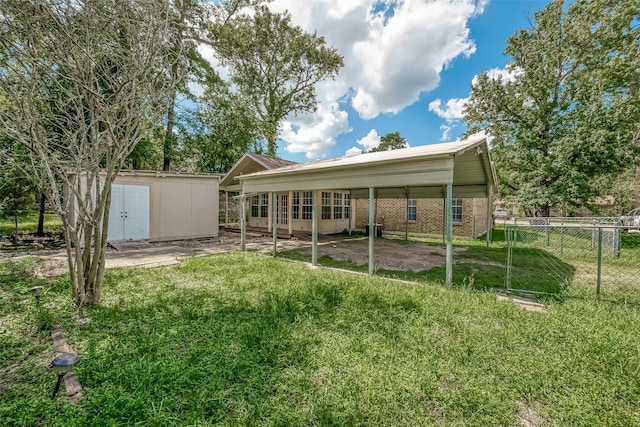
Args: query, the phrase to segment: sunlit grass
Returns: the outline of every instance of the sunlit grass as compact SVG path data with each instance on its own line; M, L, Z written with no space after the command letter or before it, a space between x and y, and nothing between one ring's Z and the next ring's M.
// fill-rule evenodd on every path
M531 313L466 286L450 289L430 283L409 284L320 269L252 253L234 253L188 260L183 265L154 269L120 269L107 272L102 306L84 312L92 321L84 326L73 320L79 314L70 304L65 279L38 282L21 275L26 264L0 263L0 361L5 368L0 383L0 419L3 425L435 425L517 425L522 404L533 410L550 425L639 425L640 361L636 338L640 335L639 307L585 297L548 305L547 313ZM56 376L46 367L53 355L49 337L39 327L33 300L27 289L37 283L45 286L44 307L63 325L69 341L82 356L77 371L85 396L77 405L49 399Z
M33 212L24 218L20 218L18 222L18 233L36 233L38 222L38 212ZM44 222L44 232L60 232L62 224L58 215L51 213L45 213ZM15 225L12 219L0 219L0 234L13 234L15 231Z

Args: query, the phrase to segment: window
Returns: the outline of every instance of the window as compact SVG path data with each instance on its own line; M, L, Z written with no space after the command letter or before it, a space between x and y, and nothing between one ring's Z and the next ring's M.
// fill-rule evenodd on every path
M417 199L407 199L407 220L410 221L416 221L417 219Z
M312 192L303 192L302 220L311 220L312 218L313 204L313 197Z
M251 217L258 217L259 215L259 196L252 196L251 199Z
M279 216L278 219L278 223L282 225L288 225L288 194L281 194L278 198L279 202L278 211Z
M260 195L260 217L263 218L267 218L268 216L268 204L269 194L265 193L264 193Z
M300 219L300 192L293 192L292 195L292 219Z
M344 194L344 217L345 219L349 219L350 217L350 194Z
M459 223L463 222L462 221L463 205L461 198L455 198L453 199L452 200L452 222Z
M343 194L341 193L334 193L334 197L333 216L334 219L342 219L343 217Z
M321 217L323 220L327 219L331 220L331 193L329 192L322 192L321 203L322 201L322 206Z

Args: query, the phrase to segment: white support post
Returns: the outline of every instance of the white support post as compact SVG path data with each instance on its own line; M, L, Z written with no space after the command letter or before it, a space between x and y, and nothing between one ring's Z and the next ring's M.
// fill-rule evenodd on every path
M287 215L288 233L291 237L293 231L292 226L292 222L293 192L289 190L288 195L288 202Z
M246 197L244 193L242 193L240 198L241 210L240 224L241 230L241 250L244 251L246 250Z
M271 194L267 194L267 201L268 205L267 214L267 232L272 231L272 219L273 221L272 214L272 208L273 210L272 203L272 199Z
M452 248L452 185L450 182L446 187L446 273L445 271L446 276L445 283L447 287L452 287L452 257L453 253Z
M490 182L488 185L487 210L487 215L486 238L486 244L487 248L490 245L491 241L493 225L492 211L493 199L493 188Z
M369 187L369 244L368 259L369 263L368 268L368 272L371 277L374 273L374 244L376 232L375 215L374 211L375 205L374 201L375 195L375 191L373 187Z
M277 252L277 198L278 196L276 192L271 192L272 206L272 218L273 240L273 256L275 259Z
M313 189L312 196L313 194L312 203L313 203L312 210L312 265L317 265L318 261L318 199L318 191Z
M225 190L225 227L228 227L229 221L229 195L228 191Z

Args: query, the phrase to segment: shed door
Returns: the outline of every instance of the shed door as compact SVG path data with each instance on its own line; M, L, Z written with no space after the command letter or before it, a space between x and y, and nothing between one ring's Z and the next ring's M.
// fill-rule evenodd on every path
M149 238L149 186L144 186L114 184L112 187L112 199L110 209L110 215L108 235L108 240L114 241L119 240L136 240Z
M112 185L111 194L111 201L109 213L108 235L107 238L108 241L115 241L124 240L124 196L123 185Z

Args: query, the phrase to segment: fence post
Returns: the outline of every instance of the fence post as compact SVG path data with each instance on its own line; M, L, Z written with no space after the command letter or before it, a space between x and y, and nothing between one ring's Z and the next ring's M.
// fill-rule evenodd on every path
M507 256L507 264L505 282L505 291L506 293L511 286L511 279L512 253L513 247L512 242L510 226L509 228L508 224L505 230L505 235L507 242L508 253Z
M602 226L600 226L598 230L598 241L597 264L597 282L596 293L599 297L600 294L601 280L601 275L602 253Z
M561 220L560 237L560 252L562 255L563 251L564 231L564 219Z
M549 246L550 244L550 220L551 219L547 218L547 226L545 230L546 238L546 245Z

